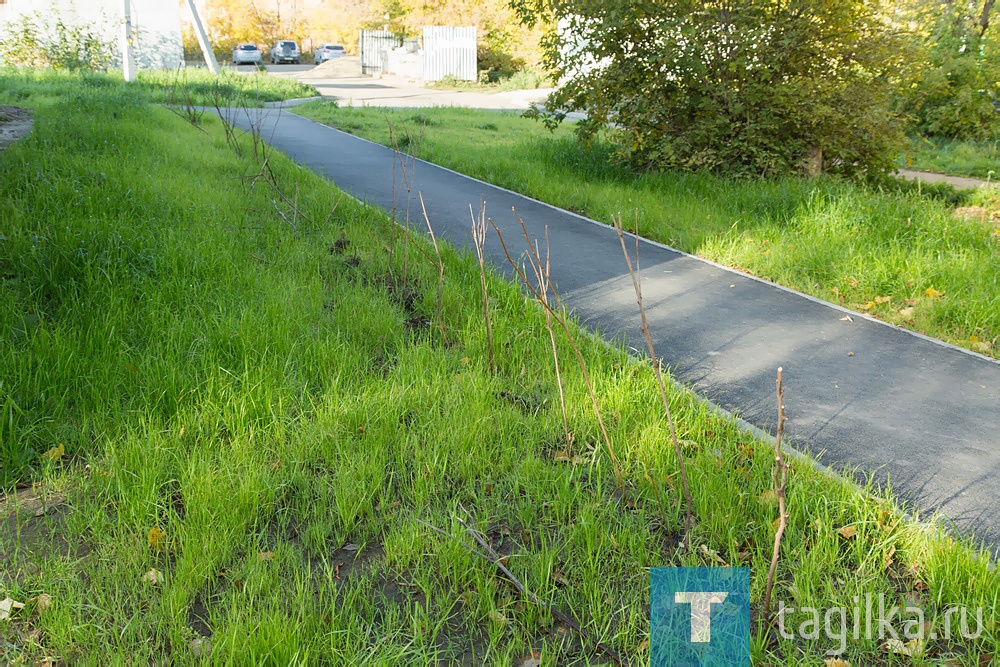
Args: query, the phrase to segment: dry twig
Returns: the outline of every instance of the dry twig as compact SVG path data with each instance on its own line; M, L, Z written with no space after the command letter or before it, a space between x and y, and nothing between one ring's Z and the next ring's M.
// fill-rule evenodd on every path
M605 443L613 465L619 487L624 487L624 482L619 463L606 428L584 359L577 345L564 315L556 311L549 302L528 278L525 273L510 255L502 234L497 225L490 219L490 223L496 231L506 258L521 280L528 288L543 307L561 326L574 353ZM524 221L514 212L521 225L523 233L528 242L528 258L536 275L542 274L546 285L556 294L558 304L558 292L552 287L548 262L543 264L536 249L531 244Z
M488 361L491 372L495 370L495 357L489 310L489 295L487 285L484 250L487 230L486 202L481 200L479 220L477 220L470 204L470 214L472 218L472 236L479 264L481 283L481 292L483 308L483 313L487 339L487 345Z
M764 617L767 623L773 623L773 618L771 612L771 598L776 570L779 558L781 542L787 524L786 495L787 476L788 466L784 459L781 443L785 418L783 403L783 392L782 375L783 369L779 367L777 371L776 390L778 414L778 422L775 441L775 467L773 473L773 482L779 505L779 522L775 537L772 558L767 577L764 599Z
M666 392L659 361L656 355L644 307L641 288L641 277L639 259L639 237L637 228L635 235L635 260L634 267L625 243L621 214L619 214L615 226L631 278L641 316L641 331L645 340L657 381L660 394L669 426L672 443L678 461L683 491L685 499L685 535L683 543L687 544L688 534L691 529L693 521L693 502L688 482L683 453L677 437L675 425Z

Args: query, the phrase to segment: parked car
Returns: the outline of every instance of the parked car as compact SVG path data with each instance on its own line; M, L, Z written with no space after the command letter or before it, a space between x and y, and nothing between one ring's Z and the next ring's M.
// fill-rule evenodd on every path
M296 42L287 40L282 40L275 43L270 52L270 63L277 64L287 62L298 64L300 63L300 53L299 48Z
M323 44L314 51L314 64L319 64L328 60L346 56L346 50L343 45L330 43L326 44Z
M232 53L232 61L234 65L238 66L242 64L260 64L262 61L262 54L259 48L255 44L243 43L236 46Z

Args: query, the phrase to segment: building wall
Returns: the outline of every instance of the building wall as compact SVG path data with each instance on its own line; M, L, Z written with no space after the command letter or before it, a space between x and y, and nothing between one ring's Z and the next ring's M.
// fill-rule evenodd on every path
M142 69L172 69L180 66L183 60L179 4L177 0L130 0L133 35L133 51L138 67ZM20 15L37 13L45 20L58 15L65 23L89 24L97 28L104 38L116 45L113 51L117 67L121 65L119 45L124 0L6 0L0 0L0 24L17 19Z

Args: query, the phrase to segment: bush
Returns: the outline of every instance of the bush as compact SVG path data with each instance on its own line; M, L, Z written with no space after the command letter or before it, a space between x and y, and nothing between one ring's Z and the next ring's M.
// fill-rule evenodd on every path
M0 60L9 65L33 67L43 66L57 69L97 71L107 69L113 60L114 44L103 38L98 26L94 24L66 24L58 14L43 15L36 11L34 14L23 14L18 19L7 24L0 34Z
M715 2L658 3L630 0L614 3L593 3L565 0L522 0L522 15L529 20L548 14L561 24L546 40L546 62L562 85L546 102L547 119L558 123L567 111L584 110L589 118L578 125L580 137L587 141L604 128L614 128L623 157L639 169L674 169L715 172L745 177L765 177L810 172L819 155L824 171L875 178L892 171L903 137L889 110L890 95L902 57L877 0L794 0L783 3L755 0L734 4L721 11Z

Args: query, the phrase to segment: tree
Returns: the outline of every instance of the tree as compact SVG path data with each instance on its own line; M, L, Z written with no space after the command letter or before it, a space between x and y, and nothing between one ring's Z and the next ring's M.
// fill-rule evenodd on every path
M1000 50L991 29L995 1L969 2L954 0L911 0L901 5L900 16L915 28L912 34L913 45L921 54L910 84L900 99L899 108L909 115L918 130L924 134L956 138L982 138L994 134L1000 125L995 111L997 98L1000 93L997 82L1000 78Z
M545 61L563 85L547 101L545 114L556 123L569 111L585 111L588 118L577 127L584 140L609 127L623 154L637 167L698 170L758 177L807 172L819 162L829 172L874 177L891 170L902 136L888 109L903 61L897 37L879 0L513 0L523 21L530 23L542 16L559 24L545 39Z

